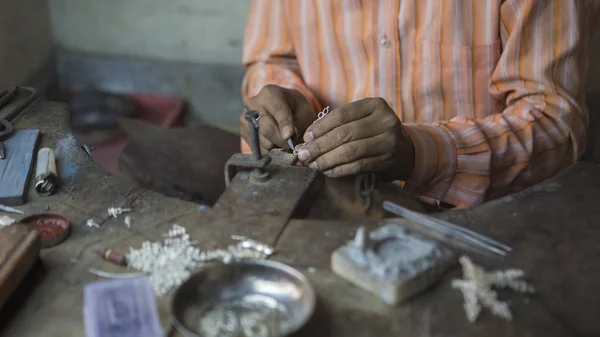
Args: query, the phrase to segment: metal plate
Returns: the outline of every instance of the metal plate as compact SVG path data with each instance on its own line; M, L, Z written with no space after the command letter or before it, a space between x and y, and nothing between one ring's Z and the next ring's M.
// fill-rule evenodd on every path
M173 323L180 332L187 336L228 336L227 331L232 336L239 336L236 331L252 330L255 335L266 335L260 333L268 330L267 336L286 336L296 331L308 321L315 308L316 296L312 287L302 274L289 266L274 261L256 261L252 262L239 262L228 264L216 264L206 268L193 276L176 291L172 304L172 313Z

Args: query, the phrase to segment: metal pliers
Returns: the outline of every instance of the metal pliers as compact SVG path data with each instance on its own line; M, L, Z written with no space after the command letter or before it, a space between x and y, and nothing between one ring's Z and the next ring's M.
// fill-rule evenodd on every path
M26 99L18 104L2 118L0 118L0 139L0 159L5 159L6 155L2 140L7 136L12 133L13 129L11 122L17 115L31 104L38 96L38 92L36 89L29 87L12 87L12 88L0 91L0 109L6 106L11 100L17 96L20 90L25 90L30 92Z

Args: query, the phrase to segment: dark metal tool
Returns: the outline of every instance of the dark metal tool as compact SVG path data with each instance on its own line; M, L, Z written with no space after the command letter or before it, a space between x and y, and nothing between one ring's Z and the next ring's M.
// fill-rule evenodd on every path
M255 162L260 163L262 158L260 147L259 134L259 122L258 124L259 113L255 111L245 108L244 117L249 123L250 144L253 154L253 158ZM251 174L251 181L257 183L266 182L269 178L269 173L262 167L255 167Z
M13 130L11 122L18 114L26 108L37 98L38 94L36 89L28 87L14 87L0 91L0 109L1 109L10 103L18 94L20 90L25 90L30 92L26 99L21 102L17 105L2 118L0 118L0 125L2 128L0 131L0 159L5 159L6 155L4 147L2 143L2 139L11 134Z
M414 224L411 229L431 238L459 249L468 251L487 256L496 255L494 256L504 257L511 251L510 247L506 245L478 233L443 220L412 211L394 203L388 201L384 201L383 206L385 210L406 219L410 223Z
M292 139L290 137L287 141L288 146L289 146L292 151L295 149L295 145Z

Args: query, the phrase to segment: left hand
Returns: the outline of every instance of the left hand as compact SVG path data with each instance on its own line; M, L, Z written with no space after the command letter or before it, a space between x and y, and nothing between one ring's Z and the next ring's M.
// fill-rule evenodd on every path
M368 172L376 172L389 180L406 180L412 172L414 164L414 148L411 140L393 109L381 98L366 98L343 106L333 110L318 122L309 127L304 135L305 146L299 149L298 156L299 160L306 163L310 163L309 167L320 170L329 177L339 177Z

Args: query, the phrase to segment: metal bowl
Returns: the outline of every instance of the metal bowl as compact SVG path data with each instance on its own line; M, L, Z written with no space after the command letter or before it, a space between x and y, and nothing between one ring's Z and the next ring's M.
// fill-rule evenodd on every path
M228 264L216 264L205 268L193 276L176 290L172 303L172 322L179 332L186 336L232 336L249 335L274 337L288 335L296 331L306 323L314 311L316 299L315 293L308 281L300 272L284 264L272 261L254 261L250 262L236 262Z

